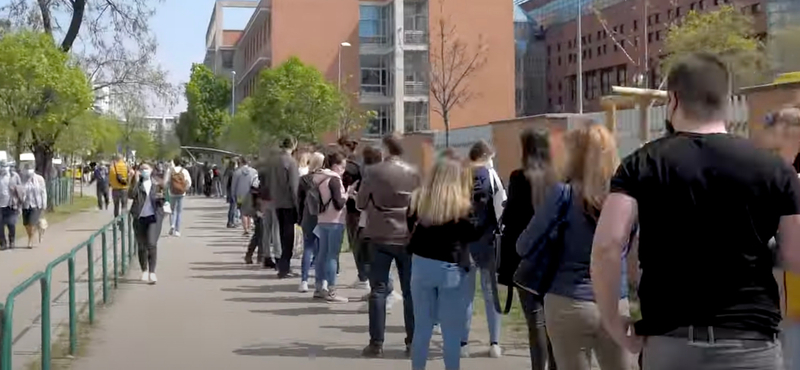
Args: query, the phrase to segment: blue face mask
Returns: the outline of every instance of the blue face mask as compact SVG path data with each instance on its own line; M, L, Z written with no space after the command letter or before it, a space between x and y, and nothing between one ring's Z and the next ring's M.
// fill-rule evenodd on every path
M146 180L150 179L151 173L151 171L149 170L142 170L141 173L141 177L145 180Z

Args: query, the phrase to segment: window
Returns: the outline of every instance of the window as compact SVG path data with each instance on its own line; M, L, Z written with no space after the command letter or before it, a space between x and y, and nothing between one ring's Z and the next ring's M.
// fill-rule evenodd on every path
M547 55L550 56L551 52L551 46L549 45L547 45Z
M649 33L648 34L648 43L651 43L653 40L653 33L651 32Z
M590 33L587 37L587 42L590 43L592 42L592 36Z
M751 14L757 14L761 13L761 4L759 3L754 3L756 4L752 4L750 8L751 12Z
M406 132L415 132L424 131L429 129L428 110L428 102L405 102L404 105L405 114L404 115L405 123L404 127Z
M618 51L618 45L615 43L613 46L613 51L616 52Z
M681 7L679 5L675 10L675 17L677 18L681 17L682 13Z
M670 20L673 18L673 11L672 9L668 9L667 14L667 19Z
M659 30L660 31L656 31L656 35L655 37L656 41L660 40L661 38L661 31Z
M619 27L615 26L613 28L613 32L615 35L618 31L618 28Z
M603 54L606 54L607 52L607 45L603 45Z
M719 0L714 0L713 4L715 5L713 6L718 6L720 2Z
M362 44L384 44L389 42L389 13L390 9L388 6L360 5L359 36Z
M624 24L619 26L619 32L623 34L624 34L625 30L624 29Z
M597 53L598 57L600 55L602 55L602 46L598 46L597 49Z
M633 22L633 30L636 31L638 30L638 22L639 21L635 20Z
M561 42L557 43L557 51L559 52L561 51L561 47L560 43Z
M597 38L598 40L602 39L602 31L597 31Z
M696 4L697 3L693 2L690 5L690 11L691 11L695 10Z
M585 36L581 36L581 43L585 45L586 43L586 38Z
M654 23L658 24L660 21L660 14L656 13L655 16L655 18Z
M364 94L388 95L388 89L389 81L388 60L384 57L376 55L363 55L360 57L361 71L361 92Z
M367 125L366 134L372 136L381 136L393 132L393 126L391 120L391 110L389 106L373 106L365 108L375 113L375 116L371 118Z
M704 0L701 0L698 2L698 6L699 10L704 10L705 8Z
M561 92L562 90L562 83L560 80L558 83L558 91Z
M593 49L589 48L586 50L587 52L588 59L591 59L592 57L592 50Z
M557 60L557 65L561 66L562 62L562 60L560 56L559 56Z

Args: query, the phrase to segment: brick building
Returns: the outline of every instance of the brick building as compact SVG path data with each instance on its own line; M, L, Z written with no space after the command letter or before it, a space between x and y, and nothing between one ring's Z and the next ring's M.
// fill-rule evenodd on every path
M664 41L669 27L691 11L710 11L725 5L731 5L754 18L756 33L767 34L766 2L776 0L528 0L519 4L529 17L539 25L546 43L547 69L546 93L548 110L552 112L575 112L577 105L577 85L578 53L582 55L584 111L600 111L599 98L609 93L612 85L629 86L644 84L654 89L661 82L660 58ZM582 50L578 51L577 26L578 9L582 9Z
M441 9L437 0L384 0L370 1L348 0L260 0L250 2L255 8L254 13L235 41L232 68L235 73L235 93L237 102L253 94L260 70L280 64L293 55L319 69L328 80L340 85L343 90L356 93L360 106L377 114L363 131L366 136L377 136L392 132L408 132L445 129L442 120L432 113L432 99L428 84L430 33L442 17L457 25L458 39L470 48L476 48L481 40L489 47L487 63L469 79L469 89L475 93L469 103L452 111L450 116L452 128L479 125L514 116L514 43L512 19L512 1L448 0ZM218 37L223 49L227 46L224 35L234 31L226 30ZM207 63L216 57L209 48Z

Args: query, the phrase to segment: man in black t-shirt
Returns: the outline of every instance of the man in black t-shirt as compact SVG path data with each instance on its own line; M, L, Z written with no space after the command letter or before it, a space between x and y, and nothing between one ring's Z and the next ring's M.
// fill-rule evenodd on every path
M725 122L728 93L728 73L717 57L706 54L694 54L684 58L671 69L667 82L669 93L667 113L676 132L646 145L626 158L611 181L611 193L605 202L593 242L592 275L596 298L604 326L615 340L633 352L641 350L644 336L643 365L646 370L677 369L723 369L727 368L778 369L782 360L780 346L776 340L781 317L778 288L772 272L775 261L767 243L780 230L783 263L788 270L800 271L800 184L794 171L779 158L725 132ZM641 319L632 329L617 311L621 255L632 225L637 218L640 226L639 244Z

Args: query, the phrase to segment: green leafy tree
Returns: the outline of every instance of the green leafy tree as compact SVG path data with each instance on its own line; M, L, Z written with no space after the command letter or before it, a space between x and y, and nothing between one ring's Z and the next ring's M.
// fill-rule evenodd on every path
M271 143L271 138L268 133L256 126L252 119L253 113L253 101L250 96L241 102L237 107L236 113L231 122L226 128L221 141L225 148L232 151L244 154L257 154L260 148L267 146Z
M769 69L768 59L763 46L757 37L754 31L752 18L741 13L731 6L723 6L716 11L702 12L690 11L680 24L673 24L668 31L664 49L667 56L663 61L663 70L667 71L679 58L687 54L697 52L709 52L719 55L727 65L733 76L733 88L750 85L763 81L766 73Z
M324 132L337 129L344 103L343 98L335 86L327 81L315 67L303 63L296 57L292 57L276 68L261 70L256 91L253 95L253 106L251 118L256 127L272 137L290 136L305 142L316 142Z
M186 111L179 114L179 116L175 126L175 133L181 145L185 145L190 146L196 144L194 137L193 129L196 125L192 116Z
M30 146L36 157L37 171L48 177L55 150L55 144L61 134L68 126L68 122L81 114L92 106L93 94L85 73L69 56L55 45L51 37L45 34L31 31L20 31L4 34L0 41L0 109L3 121L8 123L17 136L18 146L30 134Z
M108 156L116 151L116 146L121 134L120 128L117 120L110 116L101 115L89 110L70 121L70 123L64 130L57 140L55 147L57 151L64 154L86 156L93 158Z
M217 76L205 65L195 63L191 69L190 81L186 85L185 93L187 101L187 112L190 117L189 123L191 124L187 129L196 143L207 145L215 145L220 137L225 126L229 121L229 109L231 102L231 84L229 80Z

